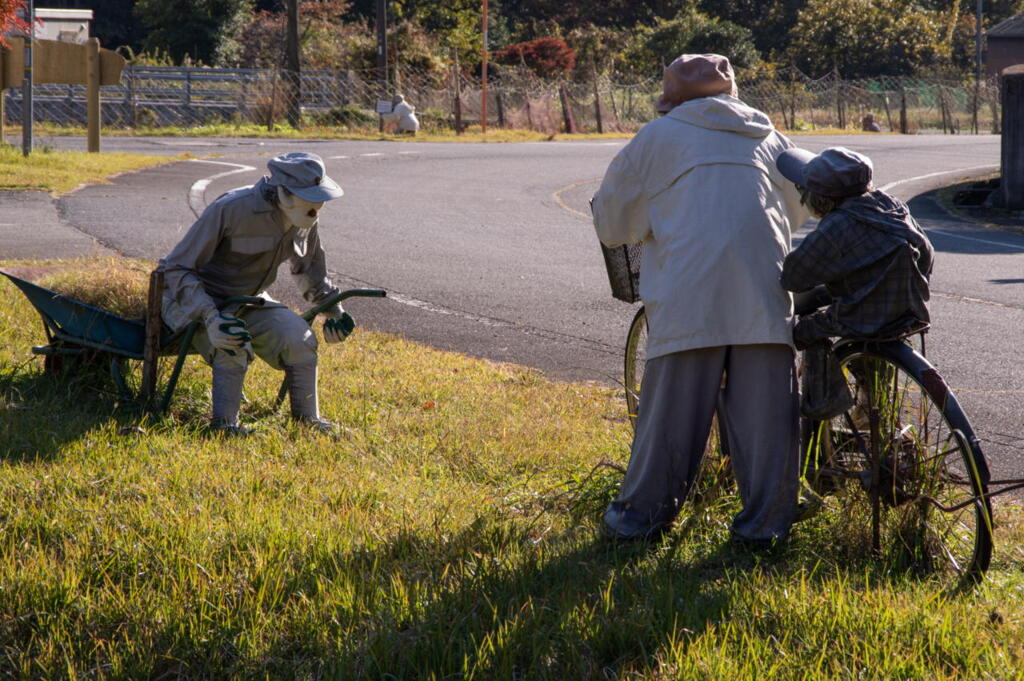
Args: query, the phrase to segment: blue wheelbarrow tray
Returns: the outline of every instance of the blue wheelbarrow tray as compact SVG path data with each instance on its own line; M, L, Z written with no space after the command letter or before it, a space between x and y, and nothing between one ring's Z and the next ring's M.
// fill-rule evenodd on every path
M25 295L41 316L48 341L47 345L32 347L33 353L46 356L76 356L90 351L109 357L112 376L123 396L130 397L121 366L123 360L143 360L145 356L146 325L143 320L128 319L97 307L79 301L0 270ZM186 355L191 352L191 342L196 326L195 321L177 333L165 328L161 329L159 348L160 355L178 355L177 361L160 404L160 411L165 411L172 395Z
M2 274L18 287L41 315L48 341L48 345L32 347L33 353L49 357L70 356L91 352L109 357L111 375L124 398L131 399L132 395L125 382L121 364L125 360L143 360L145 375L147 358L146 347L147 330L145 321L128 319L45 288L0 270ZM194 321L175 333L159 322L159 316L152 311L147 316L153 324L160 324L159 335L149 374L153 377L153 385L149 387L144 379L141 398L146 401L155 390L155 355L177 357L163 395L157 407L158 414L167 410L187 355L193 353L192 340L200 323ZM349 297L386 297L386 291L378 289L352 289L336 293L300 316L308 323L335 304ZM221 302L221 308L237 304L260 306L266 301L262 297L236 296ZM155 271L157 285L151 277L150 306L159 304L159 293L162 289L162 274ZM279 406L284 397L285 387L283 382L275 405Z

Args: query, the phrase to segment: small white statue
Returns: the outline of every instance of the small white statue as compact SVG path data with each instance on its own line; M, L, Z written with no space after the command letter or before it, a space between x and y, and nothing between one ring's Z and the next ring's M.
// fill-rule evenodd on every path
M393 125L397 132L401 133L416 134L420 126L419 122L415 115L415 108L407 102L402 94L396 94L393 98L392 102L393 106L392 113L384 115L385 124L390 127Z

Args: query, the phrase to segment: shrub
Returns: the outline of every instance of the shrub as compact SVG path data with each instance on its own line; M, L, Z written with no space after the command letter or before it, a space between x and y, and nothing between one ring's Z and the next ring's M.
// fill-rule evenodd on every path
M357 128L369 127L375 125L377 121L377 116L372 112L365 110L354 104L347 104L343 106L333 108L328 111L317 116L323 124Z
M432 130L445 129L453 127L452 114L448 111L444 109L434 107L430 107L416 112L416 115L423 129L428 129Z
M511 45L506 49L498 52L497 58L500 63L511 65L524 64L535 72L539 77L549 78L566 77L575 67L575 52L563 39L552 37L544 37L529 41Z

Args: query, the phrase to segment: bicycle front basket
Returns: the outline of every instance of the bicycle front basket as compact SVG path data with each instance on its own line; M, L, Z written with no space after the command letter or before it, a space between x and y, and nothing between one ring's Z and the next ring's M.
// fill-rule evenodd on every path
M642 250L642 242L610 248L601 243L601 245L613 297L628 303L633 303L639 301L639 275Z

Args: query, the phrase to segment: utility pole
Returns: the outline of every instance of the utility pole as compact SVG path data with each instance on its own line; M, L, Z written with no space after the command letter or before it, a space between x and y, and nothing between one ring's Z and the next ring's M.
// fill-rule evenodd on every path
M487 109L488 61L488 0L482 0L482 48L481 52L482 60L481 118L481 127L482 133L486 133L487 129Z
M377 58L378 80L380 84L382 96L386 94L388 83L388 65L387 28L387 0L377 0L376 7L377 51Z
M285 64L289 86L288 109L288 122L294 129L299 129L301 125L301 85L298 31L298 0L287 0L287 24Z
M976 11L976 26L975 43L976 53L975 58L976 66L975 73L976 77L974 99L973 126L975 134L980 133L979 113L980 101L980 86L982 75L982 29L981 25L982 17L982 4L983 0L977 0Z
M34 0L28 0L27 4L28 26L25 39L24 54L24 69L22 99L22 138L23 154L26 158L31 152L33 144L33 48L35 23Z

